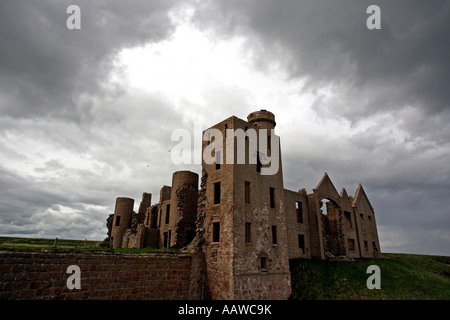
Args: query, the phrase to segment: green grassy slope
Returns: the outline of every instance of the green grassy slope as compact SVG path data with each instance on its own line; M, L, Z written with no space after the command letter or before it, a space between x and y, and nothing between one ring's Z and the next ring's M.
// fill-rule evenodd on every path
M399 300L407 299L432 300L450 299L450 257L404 254L384 253L382 259L359 259L355 261L316 261L297 259L290 261L292 284L292 292L291 299L300 300ZM377 265L381 272L381 289L367 289L366 282L371 275L365 272L370 265Z

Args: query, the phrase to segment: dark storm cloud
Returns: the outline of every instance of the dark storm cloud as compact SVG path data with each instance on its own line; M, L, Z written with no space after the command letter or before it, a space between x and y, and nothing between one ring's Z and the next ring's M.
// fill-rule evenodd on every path
M286 133L282 138L283 167L285 187L292 190L306 188L309 193L317 185L326 170L339 191L343 187L353 196L358 184L362 183L375 209L383 251L450 254L448 246L450 174L448 166L450 160L449 59L450 1L264 0L196 1L193 20L201 30L214 30L216 42L236 35L246 38L246 48L257 70L265 72L278 65L293 79L305 79L305 85L298 91L313 93L315 98L312 108L322 120L319 124L312 118L306 127L292 114L293 122L283 123L284 106L266 106L277 116L277 127ZM181 126L191 131L196 111L210 125L237 112L236 116L246 118L241 112L253 103L253 97L237 87L213 86L202 95L214 104L214 113L201 114L199 107L186 100L178 109L170 98L126 87L126 79L114 59L121 49L168 39L175 29L168 14L174 6L183 5L188 1L54 1L0 0L0 128L1 154L8 162L0 164L0 233L101 238L105 236L105 218L113 210L115 196L132 196L137 206L142 192L151 192L156 203L161 185L171 184L171 172L181 169L170 160L170 133ZM366 9L372 3L381 7L382 30L366 29ZM75 3L81 7L81 30L66 29L66 7ZM331 118L342 120L342 128L348 130L367 120L374 120L357 132L321 133ZM183 168L199 172L199 166ZM121 79L110 79L111 71Z
M169 149L171 144L170 133L183 122L183 115L174 113L173 106L161 97L136 90L132 92L121 95L117 100L108 104L108 108L93 109L95 116L90 124L68 123L59 119L49 119L45 121L37 119L3 119L0 123L5 132L0 137L9 145L1 147L2 155L8 159L7 165L0 165L0 234L24 234L48 237L57 236L102 239L106 235L105 225L106 217L113 211L115 197L120 196L132 197L136 200L135 205L139 203L143 191L154 193L153 202L157 201L159 189L162 185L171 183L171 172L178 170L172 166ZM22 144L15 146L9 144L8 137L14 141L29 142L36 146L33 150L24 149ZM25 163L35 164L31 171ZM106 124L103 120L105 114L109 120Z
M174 29L169 11L181 3L172 1L88 1L6 1L0 0L0 7L0 123L0 138L4 143L0 149L7 162L2 164L0 182L0 233L5 234L21 233L48 236L61 234L100 238L104 235L104 221L114 204L114 196L121 195L136 197L143 188L148 188L148 182L142 174L142 167L149 175L154 171L145 165L159 166L148 160L159 153L157 141L169 138L173 122L181 119L171 114L173 106L155 95L127 91L126 80L115 60L120 50L166 39ZM81 30L67 30L67 6L77 4L81 10ZM120 79L111 80L112 71ZM31 163L35 163L34 169L28 170ZM145 147L154 152L144 152Z
M220 37L244 36L247 40L247 49L253 54L255 67L268 72L276 61L292 79L304 79L306 84L298 91L313 93L315 98L312 108L322 120L322 125L326 126L326 119L341 119L344 127L356 128L359 123L372 120L367 129L350 133L320 134L319 123L316 132L303 130L300 123L291 128L294 132L284 138L283 169L286 187L295 190L305 187L310 192L320 180L324 172L328 172L339 192L343 186L352 196L359 182L363 184L376 210L383 250L448 254L448 209L450 202L445 194L450 191L449 173L450 109L450 62L449 58L450 1L354 1L307 0L255 1L205 1L194 17L199 27L213 31ZM370 30L366 28L367 7L374 4L381 8L381 30ZM283 113L283 106L268 106L277 113Z
M111 95L120 90L120 84L108 82L108 77L114 66L114 56L120 49L163 39L169 35L173 29L168 13L174 1L132 1L132 3L114 0L84 1L7 1L1 0L0 5L0 40L2 44L0 48L0 94L2 98L0 105L2 116L10 116L15 118L52 117L59 117L71 120L84 121L89 119L93 96ZM70 4L77 4L81 10L81 30L67 30L66 21L69 16L65 11Z
M252 38L250 49L256 53L256 61L262 69L274 60L279 60L292 77L306 77L308 81L304 90L316 90L329 85L341 91L339 106L324 105L318 100L317 109L331 108L334 113L354 120L375 113L409 105L422 108L427 114L448 111L450 96L448 88L450 84L448 75L450 71L448 31L450 27L450 1L357 1L353 0L337 1L313 0L245 1L211 1L198 12L196 18L200 26L212 27L221 35L236 35L243 34ZM371 3L381 7L382 30L368 30L366 26L367 15L366 10Z

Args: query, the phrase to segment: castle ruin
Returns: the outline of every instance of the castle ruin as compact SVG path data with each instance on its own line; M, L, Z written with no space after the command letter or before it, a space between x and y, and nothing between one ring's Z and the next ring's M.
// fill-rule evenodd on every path
M326 172L311 195L304 189L293 191L284 188L281 155L279 144L279 168L275 174L267 175L261 174L261 170L265 165L258 161L251 164L249 151L244 164L216 162L208 165L203 159L201 182L197 173L186 171L176 171L172 177L172 185L161 187L159 203L151 204L151 193L144 193L137 213L133 211L134 199L120 197L116 199L115 211L108 219L108 237L104 240L111 248L184 248L201 255L204 265L205 299L287 299L291 293L289 260L297 258L313 259L381 258L380 248L374 210L361 184L353 197L349 196L344 188L339 194ZM247 131L251 128L273 130L276 125L274 114L264 109L250 114L246 121L233 116L211 127L221 131L226 138L228 129ZM224 138L221 148L214 150L215 155L226 155L227 149L236 147ZM202 154L210 143L208 139L202 143ZM249 150L250 139L245 135L244 146ZM266 156L270 156L272 151L269 143Z

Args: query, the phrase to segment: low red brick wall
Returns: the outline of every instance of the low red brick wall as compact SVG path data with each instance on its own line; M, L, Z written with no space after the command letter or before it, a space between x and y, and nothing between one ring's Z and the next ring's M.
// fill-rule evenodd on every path
M66 253L44 252L0 252L0 299L103 299L107 300L112 299L126 300L131 299L152 299L173 300L190 299L193 294L189 289L191 278L191 255L161 254L146 254L142 255L107 253ZM80 280L81 288L70 290L67 286L67 279L73 274L65 272L70 265L77 265L80 269Z

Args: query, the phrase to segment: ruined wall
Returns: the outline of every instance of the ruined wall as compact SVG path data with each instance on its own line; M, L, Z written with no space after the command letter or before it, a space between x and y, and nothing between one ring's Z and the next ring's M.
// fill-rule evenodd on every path
M286 221L288 237L288 249L289 259L303 258L307 259L311 258L310 228L308 213L308 198L304 189L302 192L296 192L284 189L285 201ZM297 210L297 202L299 207Z
M318 202L314 193L306 195L308 199L307 204L307 213L310 227L309 230L310 243L311 257L313 259L325 259L324 251L323 246L322 227L322 223L320 219L321 219L318 213L319 209L318 206Z
M171 219L170 214L171 209L172 211L172 203L170 199L168 200L164 200L166 201L160 203L159 214L159 247L161 248L165 248L170 247L171 237L171 229L169 224Z
M147 248L158 248L159 246L159 229L151 228L145 228L145 234L144 247Z
M204 211L203 235L204 239L202 248L204 253L206 265L206 276L207 284L206 291L207 299L233 299L233 281L232 277L234 261L233 232L233 174L232 165L221 164L219 169L213 164L207 164L203 161L202 165L203 171L202 183L200 193L202 196L199 204L199 208ZM216 183L220 183L220 201L216 204L214 203ZM219 224L218 241L214 239L214 224ZM224 132L227 120L213 127L223 131ZM203 140L203 150L202 155L206 148L210 143ZM216 152L220 152L224 155L224 149L217 149Z
M355 199L353 203L354 215L355 213L359 246L361 253L361 257L368 258L377 258L381 257L381 253L374 211L361 185L359 185L355 195Z
M139 224L143 224L146 216L146 212L149 207L151 206L151 202L152 194L150 193L146 193L144 192L142 196L142 201L141 199L140 205L138 211L137 223Z
M101 253L65 253L43 252L0 252L0 299L42 299L46 300L55 299L118 299L122 300L149 299L171 300L192 299L202 299L202 284L198 277L198 273L202 266L199 259L193 261L191 255L172 255L150 254L140 255ZM69 290L65 284L70 274L65 273L69 265L76 265L80 267L81 273L81 289ZM192 287L191 282L197 285Z
M343 228L344 240L346 252L346 256L350 258L357 258L361 257L359 244L358 239L358 233L356 227L356 218L350 197L348 195L345 189L343 187L341 194L341 207L343 214Z
M172 219L170 225L172 232L172 241L171 246L177 248L181 248L185 246L193 239L195 232L195 223L197 211L198 193L198 174L188 171L178 171L173 174L172 192L171 197L173 208L171 215Z
M169 186L163 186L160 190L160 199L159 203L162 203L167 200L170 200L171 194L171 187Z
M344 238L343 221L343 214L339 207L334 203L330 201L325 204L326 208L324 212L321 213L322 226L324 242L324 249L326 255L339 256L344 256L346 253Z
M181 248L187 245L195 236L195 223L197 210L198 192L198 174L188 171L178 171L173 174L171 187L164 186L161 190L161 198L164 202L160 202L159 231L159 247L168 247Z

